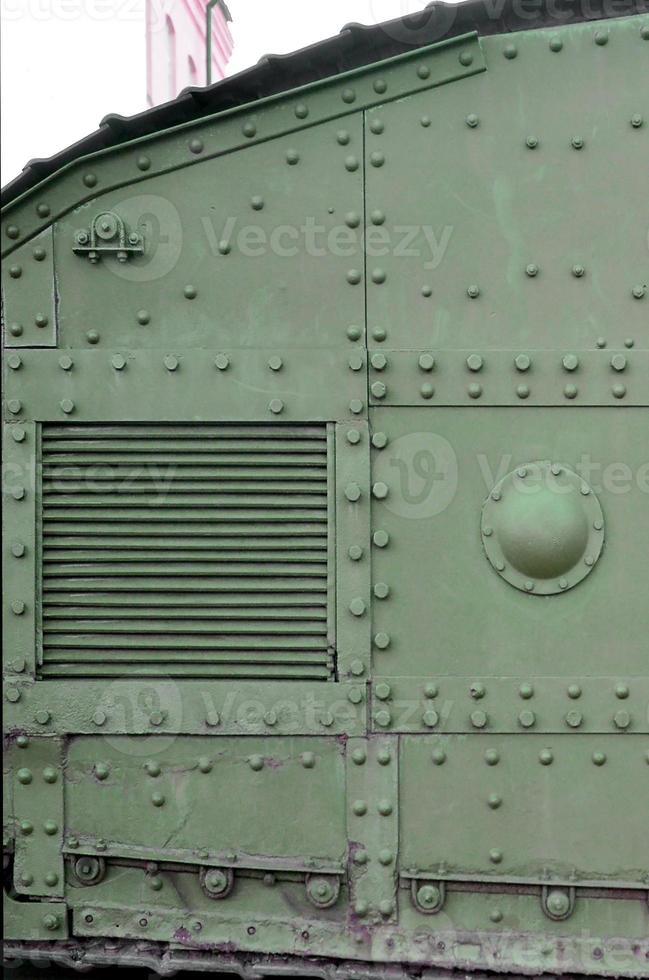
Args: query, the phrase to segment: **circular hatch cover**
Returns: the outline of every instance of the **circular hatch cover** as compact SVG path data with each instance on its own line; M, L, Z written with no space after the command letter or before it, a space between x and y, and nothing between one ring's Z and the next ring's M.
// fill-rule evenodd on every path
M483 507L481 532L485 552L492 566L505 581L522 591L539 595L549 595L564 592L581 582L592 570L601 555L604 538L604 519L601 507L593 490L577 473L565 466L547 461L537 461L520 466L503 478L493 489Z

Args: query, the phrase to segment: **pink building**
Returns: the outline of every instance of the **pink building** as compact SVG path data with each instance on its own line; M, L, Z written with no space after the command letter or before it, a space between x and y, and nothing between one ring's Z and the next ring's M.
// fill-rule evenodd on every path
M147 70L147 97L149 105L156 105L173 99L186 86L203 86L222 79L233 48L233 42L228 23L231 19L225 0L146 0Z

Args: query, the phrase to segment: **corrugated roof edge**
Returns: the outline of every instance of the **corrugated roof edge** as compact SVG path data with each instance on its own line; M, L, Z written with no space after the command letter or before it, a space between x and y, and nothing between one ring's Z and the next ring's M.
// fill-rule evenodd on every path
M49 158L31 160L20 174L2 190L2 204L6 205L75 159L190 121L370 64L437 42L474 31L483 36L628 16L649 12L649 0L537 0L471 0L455 5L436 0L419 13L371 26L348 24L334 37L286 55L267 55L251 68L208 87L184 89L175 100L129 117L111 113L103 118L97 131Z

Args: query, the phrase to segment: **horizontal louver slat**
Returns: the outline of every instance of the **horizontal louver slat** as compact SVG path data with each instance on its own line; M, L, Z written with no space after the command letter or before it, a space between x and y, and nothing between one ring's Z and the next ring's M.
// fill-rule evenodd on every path
M334 669L328 634L328 533L329 468L326 426L97 424L42 426L42 577L43 677L162 676L328 680Z

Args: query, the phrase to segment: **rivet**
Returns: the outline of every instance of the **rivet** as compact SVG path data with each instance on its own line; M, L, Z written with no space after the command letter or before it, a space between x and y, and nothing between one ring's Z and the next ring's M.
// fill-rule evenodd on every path
M195 286L191 284L186 284L183 290L184 297L190 300L196 298L197 294L197 290Z
M355 502L359 500L361 496L361 489L357 483L351 483L346 486L345 491L345 495L347 499L351 502Z
M359 617L364 615L366 611L366 607L365 603L361 598L357 597L352 600L349 606L350 611L354 616Z
M478 127L479 123L479 117L475 113L471 113L467 115L465 120L466 124L469 128L474 128Z
M9 330L10 334L15 337L22 336L23 332L23 328L21 324L15 322L10 325Z
M612 391L613 396L618 399L621 399L625 397L627 389L623 384L617 384L613 386Z
M382 353L374 353L371 358L371 364L375 371L383 371L386 367L388 363L386 356Z
M351 138L349 132L346 130L339 130L337 133L336 138L339 145L348 145Z
M304 768L311 769L315 767L316 760L315 753L308 751L302 753L300 757L301 763Z
M499 794L493 793L489 795L487 802L490 809L499 809L502 804L502 798Z
M55 931L59 928L60 924L60 920L59 916L53 913L48 913L43 916L42 922L45 929L49 931ZM58 877L56 876L58 883Z
M637 299L642 299L645 295L646 291L646 287L642 284L638 284L633 287L632 292L633 297Z
M383 284L386 280L387 276L385 270L380 268L373 269L371 274L372 282L376 284Z
M45 249L41 246L36 246L33 250L32 255L35 260L40 262L44 260L47 254Z
M518 718L520 725L524 728L529 728L534 726L536 722L536 717L533 711L525 710L520 712Z
M431 753L431 759L435 765L443 765L446 761L447 756L443 749L436 747Z
M518 53L517 47L514 44L508 43L503 50L503 54L505 58L511 60L516 58Z
M480 355L476 354L472 354L467 358L466 362L468 369L473 372L477 372L481 370L483 366L483 359Z
M14 686L10 686L6 688L5 695L7 701L11 703L16 703L21 700L22 695L20 689Z
M253 755L248 758L248 763L251 769L255 771L261 771L264 767L264 760L262 756L258 755Z
M613 719L614 723L617 728L622 730L626 729L630 726L631 722L631 718L629 712L625 710L618 710L615 714Z
M526 139L526 146L530 149L534 149L538 147L539 141L537 137L533 136L528 136Z
M361 328L356 325L350 325L347 329L346 333L348 338L353 341L359 340L362 334Z
M10 399L7 404L8 411L12 414L19 414L22 409L22 402L17 399Z
M106 712L98 708L93 714L92 719L93 723L98 727L102 727L107 721L107 716Z
M280 414L284 409L284 402L280 399L272 399L269 405L269 410L274 414Z
M299 119L305 119L309 115L309 111L308 106L304 103L298 103L294 109L295 116Z
M360 271L356 269L349 269L346 276L348 282L352 285L357 285L361 282L362 276Z
M385 154L379 151L375 151L370 154L370 162L373 167L378 168L382 167L385 163Z
M489 854L489 858L491 863L498 864L502 862L503 858L503 854L501 850L495 848L490 850Z
M469 297L473 299L477 298L480 294L480 290L479 286L475 284L471 284L467 289L467 293Z
M19 265L12 265L9 269L9 274L11 278L16 279L20 278L22 274L22 267Z
M384 342L387 336L387 332L384 327L376 326L372 328L372 336L375 341L380 342Z
M628 349L630 349L634 347L635 343L634 339L630 338L626 338L624 342L624 346Z
M46 820L43 825L43 829L46 835L53 836L57 834L59 828L57 823L53 820Z
M117 370L123 370L126 365L126 359L120 354L115 354L111 359L111 363L113 367Z
M358 414L362 413L363 409L363 404L362 400L358 399L351 399L349 404L349 408L352 414Z
M150 321L151 317L149 311L142 309L137 312L136 316L137 322L141 325L147 325Z
M373 542L376 547L383 548L387 547L389 543L390 538L388 532L381 530L377 530L373 535Z
M145 155L138 156L136 163L137 167L142 171L145 171L149 169L151 165L151 162L149 157Z
M576 278L581 278L585 275L585 271L586 271L584 266L580 264L575 264L572 268L572 275Z
M164 356L163 362L165 367L168 371L173 372L177 370L179 366L179 361L175 356L171 355Z
M375 116L371 119L370 124L370 129L373 134L378 135L382 134L384 131L384 125L383 121L379 118Z
M592 756L592 760L595 765L599 767L605 764L607 760L607 757L605 753L600 751L595 751Z
M380 381L374 381L371 386L371 392L374 397L378 399L381 399L385 397L387 393L387 387L384 382Z
M584 146L584 138L576 136L571 139L571 144L573 148L577 150L581 150Z
M367 804L365 800L355 800L352 805L352 809L353 813L357 816L362 816L366 815L368 809Z
M471 398L476 399L481 397L483 390L481 385L476 383L472 383L468 388L468 393Z
M34 832L34 827L32 823L26 820L21 821L19 826L20 834L24 836L29 836Z
M568 354L563 357L562 361L563 367L566 371L573 372L578 368L579 364L579 359L576 355L572 354Z
M250 203L253 210L259 211L263 210L265 203L263 197L258 195L254 195L251 199Z
M432 728L436 727L439 721L439 715L434 709L430 708L423 713L422 718L422 723L425 727Z
M420 118L420 125L425 128L426 128L430 127L431 123L431 118L427 115L425 115Z
M51 766L47 766L43 769L43 773L42 773L44 781L49 784L55 784L58 779L58 775L57 770Z
M204 147L203 141L199 138L192 138L189 142L189 147L190 151L194 154L199 154L203 151Z
M615 694L616 698L623 700L629 697L629 693L630 693L628 685L624 683L616 684L615 690Z
M496 909L491 910L489 918L492 922L497 923L501 922L503 918L503 913L500 909L494 908Z
M470 720L473 727L481 729L485 727L487 723L488 718L486 713L482 710L478 710L471 713Z
M88 173L83 176L83 183L88 187L92 187L96 186L97 182L97 176L93 173Z
M388 438L386 434L382 432L375 432L372 437L372 446L377 449L381 450L385 448L388 444Z
M526 267L525 271L527 276L532 278L537 276L540 270L538 265L534 263L529 263Z
M7 361L8 365L12 370L16 370L20 368L22 364L22 360L19 354L8 354Z
M464 51L460 53L458 60L462 66L469 67L473 62L473 56L470 51Z
M358 445L361 440L361 436L360 432L356 429L351 429L347 431L346 436L347 441L352 445Z
M432 296L433 291L431 286L427 284L422 286L421 290L422 296L423 296L427 298L431 296Z
M381 582L377 582L374 587L374 594L376 598L380 599L384 599L388 597L390 593L389 586L385 583Z
M384 816L388 816L392 814L393 810L393 805L391 801L387 799L384 799L379 801L377 808L380 815Z
M634 114L630 120L632 128L640 128L643 124L643 119L642 115L638 114Z
M428 699L434 699L438 696L439 692L438 685L432 682L428 682L424 687L424 697Z
M94 772L97 779L101 781L105 781L108 777L110 773L109 765L99 762L94 765Z
M155 761L149 761L144 764L144 768L148 775L155 778L159 776L161 772L161 768L159 763Z
M384 632L380 632L375 635L374 639L374 643L377 648L383 650L387 649L390 645L390 636Z
M485 762L490 766L494 766L498 764L500 760L500 754L498 750L494 749L486 749L484 756Z
M545 749L540 752L539 756L539 760L542 765L546 766L552 764L554 760L554 756L551 750Z
M22 600L15 600L11 602L11 608L12 612L16 615L23 615L26 609L26 603Z
M608 43L609 37L608 32L600 30L595 33L594 38L595 43L600 46L604 46Z
M273 371L276 372L281 370L283 366L283 361L281 357L276 355L270 357L268 364L269 368Z
M29 739L26 735L22 734L17 737L16 744L20 749L29 747L30 743Z
M346 170L350 172L356 172L359 168L359 161L357 157L353 155L348 155L345 160L345 166Z
M551 50L556 53L561 51L563 47L563 41L558 37L553 37L550 41L549 46Z
M17 773L17 778L19 782L23 785L28 785L32 783L33 779L33 774L29 769L25 768L20 768Z
M348 550L348 554L349 558L353 561L357 561L363 558L363 548L357 545L351 545Z
M607 344L606 338L600 337L596 339L596 344L597 348L601 349L606 348Z
M577 728L581 726L583 719L582 713L576 710L572 710L567 713L565 720L568 726L572 728Z
M341 94L342 101L346 103L346 104L350 104L354 102L356 98L356 94L354 90L350 88L345 88Z
M580 698L582 694L582 688L577 684L570 684L567 689L567 693L570 698L574 700Z
M230 360L228 356L224 354L218 354L215 359L215 365L218 370L223 371L227 370L230 364Z
M6 227L6 232L7 236L11 239L17 239L20 233L18 227L12 224Z
M612 357L611 362L611 366L615 371L620 372L624 371L627 366L627 358L622 354L617 354Z
M384 94L387 90L387 83L383 78L379 78L374 81L373 85L374 91L380 94Z
M242 127L242 131L243 135L249 138L255 137L257 133L257 129L255 124L251 121L247 121Z
M517 397L521 399L527 399L530 394L530 389L528 385L524 384L517 385L516 391Z
M34 321L36 326L41 329L47 326L49 321L47 316L42 313L38 313L35 317Z

